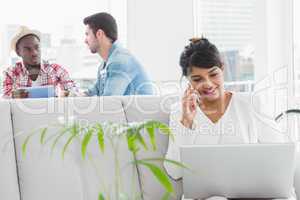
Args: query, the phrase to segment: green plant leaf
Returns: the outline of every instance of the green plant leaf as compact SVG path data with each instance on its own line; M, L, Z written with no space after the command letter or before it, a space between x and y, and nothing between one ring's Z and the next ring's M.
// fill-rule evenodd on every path
M102 127L101 124L97 123L99 124L96 124L97 135L98 143L100 149L103 154L105 146L104 139L104 132Z
M134 192L129 195L131 195L131 199L129 200L139 200L143 199L142 196L143 196L142 192Z
M68 139L66 143L63 148L62 153L62 157L64 160L64 156L66 151L68 147L71 143L74 138L79 134L79 132L78 128L79 128L77 124L75 123L71 128L71 135Z
M53 154L54 149L59 141L61 137L69 131L70 131L72 127L66 127L64 128L63 128L61 132L55 139L51 146L51 151Z
M171 135L172 131L171 133L171 130L168 125L165 124L161 122L157 122L158 126L158 129L163 133L167 135Z
M118 200L130 200L130 198L128 194L124 193L121 192L119 195L119 196Z
M161 132L169 136L169 137L173 142L174 140L174 135L171 130L169 126L164 123L160 122L157 122L158 128Z
M127 139L129 150L133 152L134 153L138 151L140 149L137 146L136 141L138 141L142 146L145 150L148 150L148 147L144 139L140 133L140 132L142 125L140 126L133 126L129 128L126 130L127 134L126 133Z
M43 128L41 132L40 141L41 144L43 145L45 142L45 138L48 128L46 127L47 128Z
M23 157L25 157L27 148L27 146L32 136L36 134L36 132L32 132L34 133L29 134L25 139L22 145L22 153Z
M130 129L127 129L126 133L127 143L129 151L134 152L132 153L136 153L138 150L138 148L136 144L136 134L135 136L134 132L132 128L128 128Z
M99 193L98 200L105 200L105 199L102 193Z
M53 134L52 134L48 137L46 138L45 136L43 143L43 145L45 145L50 142L52 141L52 139L59 135L61 133L67 128L63 126L62 128L57 131ZM59 126L60 126L60 124L56 124L58 125L55 125L55 128ZM48 133L48 130L47 131Z
M157 149L155 138L155 131L154 127L148 126L146 126L146 129L150 138L151 146L152 144L153 151L156 151Z
M165 189L167 192L172 193L174 192L174 190L170 180L166 173L160 168L158 167L154 164L138 160L138 161L135 162L138 164L140 164L147 167L152 173L160 183Z
M62 159L64 159L64 156L66 151L68 147L71 143L73 139L78 135L76 134L74 134L70 136L63 148L62 153Z
M165 192L165 193L161 200L169 200L171 198L171 194L169 192Z
M168 162L178 167L182 168L189 169L187 166L180 162L173 160L162 158L148 158L146 159L142 159L138 161L142 161L144 162L153 161L159 161Z
M81 147L82 158L85 159L86 154L87 146L89 143L92 137L94 131L93 129L89 129L86 133L83 139Z
M172 140L173 139L174 140L171 129L170 130L169 126L164 123L163 123L159 121L152 120L147 122L146 121L145 127L148 128L152 129L156 130L154 129L159 129L162 133L170 136Z
M75 122L71 128L71 132L73 136L74 135L78 134L79 129L78 131L79 127L80 126L76 123Z
M140 133L138 132L136 132L135 135L136 138L144 148L145 150L149 150L148 149L147 145L144 139Z

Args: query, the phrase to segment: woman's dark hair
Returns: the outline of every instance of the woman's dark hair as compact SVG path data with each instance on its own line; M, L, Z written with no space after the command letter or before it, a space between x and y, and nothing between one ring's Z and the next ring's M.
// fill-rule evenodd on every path
M210 68L214 66L217 66L221 68L223 64L222 63L221 56L218 50L215 45L211 43L205 38L192 38L194 39L190 39L190 44L186 46L180 57L180 65L182 69L182 75L186 77L189 73L192 67L206 68L206 69Z
M94 34L96 35L96 34L99 29L103 30L106 36L112 40L112 42L116 41L118 38L118 34L117 25L116 21L113 16L108 13L102 12L101 13L97 13L92 15L85 18L84 18L83 22L85 25L89 25L89 26L93 31Z

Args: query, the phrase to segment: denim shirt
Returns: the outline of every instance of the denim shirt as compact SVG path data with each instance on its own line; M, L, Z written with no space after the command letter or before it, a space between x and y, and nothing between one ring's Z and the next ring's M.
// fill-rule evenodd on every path
M129 51L121 47L118 41L113 43L113 44L109 52L109 56L106 62L102 62L97 74L97 80L93 87L88 90L89 96L96 96L131 95L153 95L153 84L144 70L141 64L131 55Z

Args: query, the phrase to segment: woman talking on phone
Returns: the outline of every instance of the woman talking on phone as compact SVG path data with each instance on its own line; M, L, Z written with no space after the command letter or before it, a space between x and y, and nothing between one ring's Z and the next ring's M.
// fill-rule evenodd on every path
M191 39L189 45L186 46L180 57L180 64L182 71L182 75L186 77L189 81L189 86L185 91L183 96L181 102L173 107L170 116L170 127L174 133L174 141L170 140L166 158L180 161L180 154L179 147L182 145L221 144L244 144L264 142L270 142L273 138L275 142L287 142L288 140L283 134L277 134L270 136L259 135L256 124L256 116L252 110L251 104L240 94L229 91L224 89L224 65L222 61L221 56L216 46L203 37L199 39ZM164 165L169 175L174 179L180 179L182 176L182 170L165 161ZM214 196L208 199L227 199L226 197ZM289 199L295 199L294 196Z

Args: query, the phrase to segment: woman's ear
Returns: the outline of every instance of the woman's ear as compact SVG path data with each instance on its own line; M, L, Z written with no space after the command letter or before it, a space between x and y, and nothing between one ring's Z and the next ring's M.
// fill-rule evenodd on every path
M223 72L224 70L224 63L222 61L220 68Z

